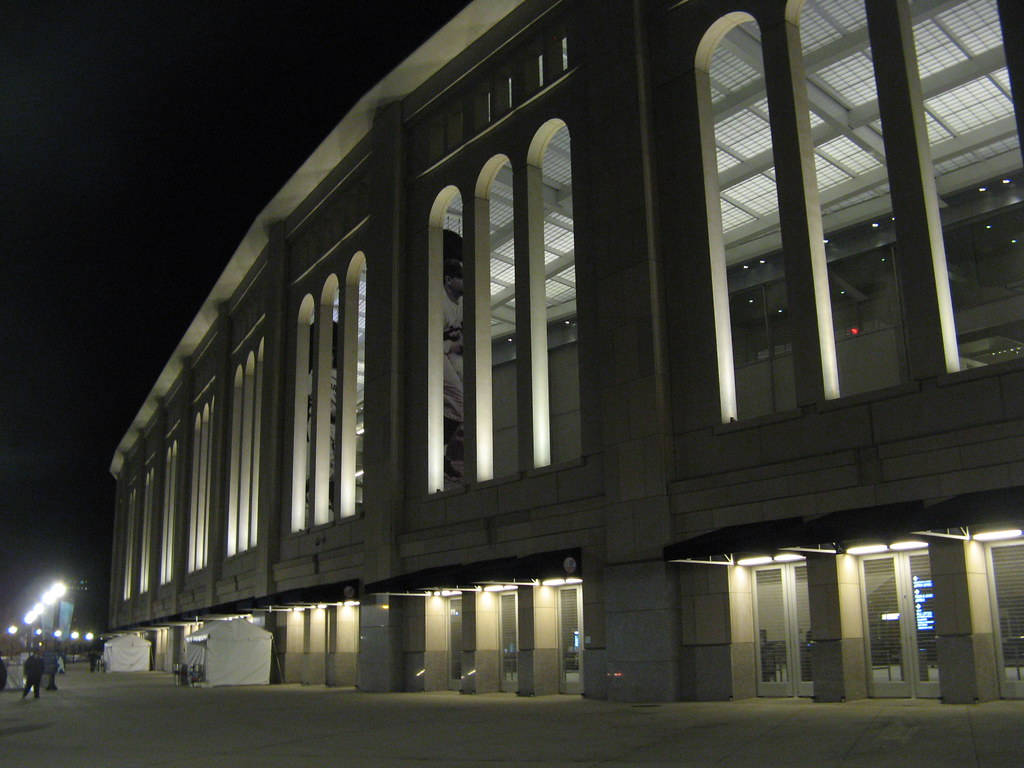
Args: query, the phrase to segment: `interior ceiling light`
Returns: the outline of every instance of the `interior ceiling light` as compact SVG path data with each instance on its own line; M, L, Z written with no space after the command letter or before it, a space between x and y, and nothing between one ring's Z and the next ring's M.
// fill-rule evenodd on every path
M863 545L858 545L846 548L846 553L850 555L864 555L884 552L888 550L888 546L885 544L867 544Z
M921 549L926 548L929 546L927 542L916 540L904 540L891 543L888 549L895 551L901 551Z
M742 566L754 566L767 564L773 561L772 557L767 555L756 555L738 559L735 564Z
M973 534L972 539L979 541L995 541L1019 537L1023 534L1021 529L1004 529L1006 530L987 531Z

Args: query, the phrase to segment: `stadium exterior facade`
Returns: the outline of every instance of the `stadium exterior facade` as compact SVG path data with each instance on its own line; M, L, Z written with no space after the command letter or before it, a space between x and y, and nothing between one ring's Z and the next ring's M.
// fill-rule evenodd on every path
M573 0L476 0L367 94L256 218L119 444L110 469L117 479L110 627L147 632L162 670L182 660L182 638L192 624L244 615L275 633L275 674L283 681L357 686L366 691L439 690L569 693L627 701L811 695L826 702L869 696L940 696L951 703L1024 695L1024 524L1024 176L1021 172L1024 6L1014 0L651 0L598 4Z

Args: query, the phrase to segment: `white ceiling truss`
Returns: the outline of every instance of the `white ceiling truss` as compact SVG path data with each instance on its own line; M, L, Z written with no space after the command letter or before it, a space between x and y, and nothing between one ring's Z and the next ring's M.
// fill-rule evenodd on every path
M915 0L912 5L913 30L933 164L940 196L1022 167L1008 77L1006 72L996 0ZM801 15L801 36L817 176L826 233L890 211L884 149L863 0L807 0ZM715 51L710 70L723 221L730 264L779 248L778 209L759 31L753 22L732 29Z
M545 288L549 322L571 319L576 313L576 291L570 138L568 129L563 127L551 139L542 162L544 210ZM490 282L492 339L515 333L515 308L513 182L512 169L506 164L495 176L490 189ZM446 215L445 227L462 235L462 201L456 197Z

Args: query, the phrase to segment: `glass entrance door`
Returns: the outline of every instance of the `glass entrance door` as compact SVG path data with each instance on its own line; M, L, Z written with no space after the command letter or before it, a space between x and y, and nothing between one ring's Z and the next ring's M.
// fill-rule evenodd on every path
M939 697L939 684L934 613L934 585L931 577L929 554L925 551L914 553L896 553L863 558L862 567L868 654L870 660L869 695L876 697Z
M447 598L448 602L448 664L449 690L461 690L461 680L462 676L461 665L463 644L462 646L461 596Z
M1024 546L1017 544L995 546L991 547L993 611L998 620L997 660L1000 680L1000 695L1005 698L1024 698Z
M560 693L582 693L583 688L582 669L582 633L581 620L582 614L581 591L578 585L560 587L558 591L559 621Z
M517 592L512 591L500 593L499 612L499 632L501 675L501 691L518 691L518 628L517 605Z
M806 564L783 564L755 569L755 619L757 627L757 667L759 696L813 696L810 649L811 641L810 619Z

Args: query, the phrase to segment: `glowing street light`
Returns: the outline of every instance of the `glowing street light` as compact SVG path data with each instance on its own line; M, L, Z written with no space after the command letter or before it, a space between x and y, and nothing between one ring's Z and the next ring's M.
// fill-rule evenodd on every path
M7 629L8 634L13 635L17 634L19 628L15 625L10 625Z
M53 636L56 638L60 639L63 635L62 630L58 629L53 632Z
M71 632L70 637L73 640L78 640L79 638L79 633L77 630Z
M84 638L88 641L92 641L94 638L94 634L91 632L87 632Z

